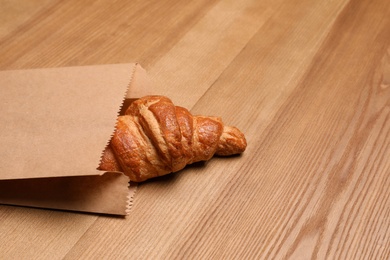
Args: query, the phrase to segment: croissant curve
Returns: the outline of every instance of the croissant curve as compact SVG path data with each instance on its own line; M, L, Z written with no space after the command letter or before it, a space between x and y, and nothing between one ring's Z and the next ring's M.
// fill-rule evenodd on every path
M242 153L246 148L246 140L244 134L235 127L224 125L220 117L196 116L192 115L187 109L174 105L170 99L164 96L146 96L135 101L128 107L124 115L119 116L113 137L104 152L98 169L108 171L123 171L133 182L140 182L152 178L181 170L188 164L196 162L209 160L215 155L227 156Z

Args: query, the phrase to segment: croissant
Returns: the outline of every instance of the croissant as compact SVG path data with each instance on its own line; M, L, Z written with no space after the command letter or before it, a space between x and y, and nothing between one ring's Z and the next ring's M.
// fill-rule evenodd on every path
M131 103L124 115L119 116L114 134L104 152L98 169L106 171L120 171L127 175L131 181L140 182L152 178L181 170L187 165L195 162L208 160L215 155L225 156L242 153L246 148L246 140L243 134L237 128L224 125L219 117L193 116L186 108L175 106L169 98L162 96L146 96Z

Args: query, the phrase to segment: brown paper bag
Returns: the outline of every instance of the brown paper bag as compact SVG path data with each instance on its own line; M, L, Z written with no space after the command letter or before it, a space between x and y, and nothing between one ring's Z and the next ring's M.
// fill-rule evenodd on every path
M110 65L7 71L0 71L0 204L5 204L111 214L126 215L130 209L132 197L135 190L129 183L129 179L122 173L112 172L104 172L96 170L99 164L102 152L113 134L117 116L123 104L127 105L131 99L150 94L150 87L144 70L137 64L117 64Z

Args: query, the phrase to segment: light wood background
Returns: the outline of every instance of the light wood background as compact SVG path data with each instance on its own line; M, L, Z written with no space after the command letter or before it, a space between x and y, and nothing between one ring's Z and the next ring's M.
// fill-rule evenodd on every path
M114 1L0 0L0 69L5 70L101 64L139 62L148 72L155 85L156 92L167 94L177 103L191 109L192 113L222 116L225 122L239 127L246 135L249 147L241 157L215 158L206 164L193 166L171 176L139 185L131 213L126 219L121 218L7 206L0 206L0 259L7 259L256 259L390 259L390 4L388 0L330 0L326 1L286 0Z

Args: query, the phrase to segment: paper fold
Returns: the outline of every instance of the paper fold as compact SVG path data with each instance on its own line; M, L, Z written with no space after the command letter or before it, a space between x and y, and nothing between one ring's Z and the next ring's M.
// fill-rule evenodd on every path
M121 173L106 173L96 170L101 158L102 152L112 136L117 118L123 105L123 110L133 99L150 93L146 73L139 64L121 64L9 71L0 72L0 151L0 203L27 206L124 215L128 213L134 190L128 188L128 178Z

